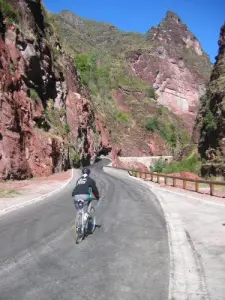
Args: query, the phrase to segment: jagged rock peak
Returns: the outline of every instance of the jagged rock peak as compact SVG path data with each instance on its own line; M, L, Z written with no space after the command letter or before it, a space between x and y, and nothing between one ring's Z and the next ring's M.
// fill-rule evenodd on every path
M181 23L182 21L180 17L175 12L171 11L167 11L166 15L165 20L175 20L177 22Z
M220 33L220 37L218 43L218 44L220 47L224 46L225 48L225 23L224 23L221 28Z
M83 20L78 16L72 12L68 10L62 10L61 12L60 10L59 16L63 18L66 22L74 25L77 26L83 25Z

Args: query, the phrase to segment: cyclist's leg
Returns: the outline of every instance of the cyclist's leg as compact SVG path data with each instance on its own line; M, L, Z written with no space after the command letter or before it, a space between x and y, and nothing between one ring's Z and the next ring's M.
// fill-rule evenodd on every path
M92 202L92 199L88 201L87 213L89 213L90 214Z

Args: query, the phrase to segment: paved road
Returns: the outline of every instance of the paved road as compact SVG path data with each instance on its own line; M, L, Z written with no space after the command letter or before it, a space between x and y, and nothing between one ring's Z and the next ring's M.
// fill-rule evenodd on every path
M129 178L119 179L104 173L101 169L101 162L93 168L92 174L96 181L105 200L98 209L98 224L102 226L97 228L94 234L90 236L79 245L75 244L72 228L74 213L71 197L71 192L75 179L58 196L11 213L0 218L0 300L53 300L73 300L93 300L110 299L121 300L148 299L161 300L168 299L169 261L169 252L167 240L166 225L160 208L152 195L137 183L131 182Z

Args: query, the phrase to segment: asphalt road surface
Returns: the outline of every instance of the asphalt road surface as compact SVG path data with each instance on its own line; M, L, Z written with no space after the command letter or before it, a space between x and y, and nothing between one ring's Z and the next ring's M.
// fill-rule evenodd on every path
M168 299L169 271L169 253L166 226L162 211L153 194L133 180L126 178L116 178L103 172L101 168L103 162L99 162L92 169L93 178L97 181L103 200L96 210L98 227L93 235L89 236L77 246L74 239L73 226L75 212L72 201L71 192L76 178L58 195L10 213L0 218L0 300L64 300L90 300L115 300L129 300L144 299L161 300Z

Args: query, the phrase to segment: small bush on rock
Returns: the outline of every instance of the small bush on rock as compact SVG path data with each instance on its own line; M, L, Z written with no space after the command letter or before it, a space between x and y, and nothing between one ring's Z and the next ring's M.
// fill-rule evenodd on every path
M7 18L8 23L11 23L18 22L18 11L6 0L0 0L0 9L5 17Z
M164 168L166 167L166 163L163 159L163 158L160 157L153 166L150 167L150 171L153 172L162 173Z

